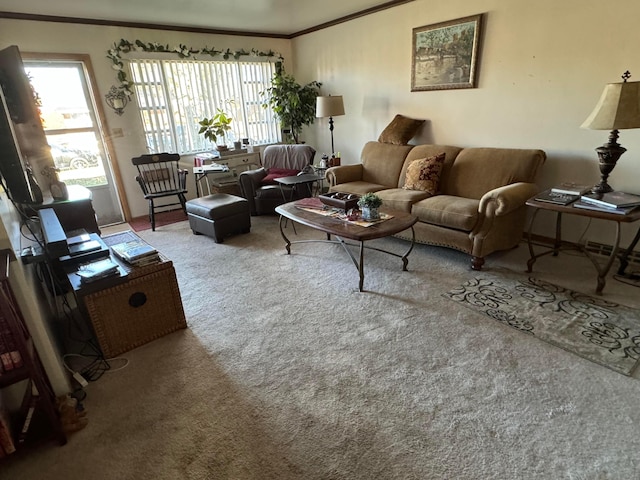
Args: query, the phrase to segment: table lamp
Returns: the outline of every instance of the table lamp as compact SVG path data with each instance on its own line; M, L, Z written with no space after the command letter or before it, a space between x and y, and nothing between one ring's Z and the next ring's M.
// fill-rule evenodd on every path
M608 143L596 148L599 159L599 167L601 174L601 181L592 188L592 192L600 194L612 191L612 187L607 182L608 177L614 168L617 161L626 149L617 143L618 131L622 129L640 128L640 82L627 82L631 75L627 70L622 76L623 82L607 84L596 107L581 126L581 128L600 130L611 130Z
M332 155L335 151L334 146L333 132L334 128L333 121L333 116L340 116L345 114L342 96L318 96L316 99L316 117L318 118L329 117L329 129L331 133L331 143Z

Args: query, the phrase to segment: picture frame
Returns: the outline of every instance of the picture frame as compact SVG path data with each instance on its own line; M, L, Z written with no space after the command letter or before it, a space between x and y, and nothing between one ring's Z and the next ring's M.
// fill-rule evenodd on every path
M444 22L414 28L412 38L412 54L411 91L421 91L468 88L475 88L478 64L479 44L481 39L483 14L479 14Z

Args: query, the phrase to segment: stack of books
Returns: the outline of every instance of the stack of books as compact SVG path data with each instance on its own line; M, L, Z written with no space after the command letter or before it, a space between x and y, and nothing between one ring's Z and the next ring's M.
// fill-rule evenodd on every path
M117 275L119 274L118 265L109 258L103 259L80 265L76 273L81 279L81 283L90 283L98 280Z
M551 203L559 205L567 205L579 199L581 197L578 195L572 195L563 193L559 193L555 192L551 189L552 190L547 190L538 194L535 198L536 201Z
M133 266L143 266L161 262L159 252L141 239L136 239L117 244L110 247L113 253L119 258L125 262Z
M581 196L579 201L574 203L574 207L579 208L610 213L625 215L630 213L640 205L640 196L622 192L614 191L602 194L586 194Z
M574 182L564 182L550 189L540 193L534 199L538 201L562 205L567 205L579 199L581 195L585 194L590 191L592 187L587 185L572 183Z
M558 185L557 185L551 189L552 192L564 194L569 195L574 195L579 196L590 192L593 187L588 185L573 183L575 182L564 182Z

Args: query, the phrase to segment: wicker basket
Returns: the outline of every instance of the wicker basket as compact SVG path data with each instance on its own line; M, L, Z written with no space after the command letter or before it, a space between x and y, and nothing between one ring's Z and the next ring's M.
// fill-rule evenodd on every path
M128 277L128 281L116 286L85 296L84 301L98 341L105 357L113 357L187 326L175 272L171 262L164 262L135 270L136 275Z

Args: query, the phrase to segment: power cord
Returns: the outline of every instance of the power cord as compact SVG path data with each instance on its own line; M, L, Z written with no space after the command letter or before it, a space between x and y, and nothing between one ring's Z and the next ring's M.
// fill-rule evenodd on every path
M634 271L627 274L613 274L613 278L619 282L639 288L640 288L640 271Z

